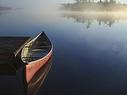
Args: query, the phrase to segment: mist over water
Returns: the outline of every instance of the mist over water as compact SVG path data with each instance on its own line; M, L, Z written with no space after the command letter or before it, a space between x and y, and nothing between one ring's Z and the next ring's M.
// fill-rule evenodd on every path
M117 23L121 23L119 22L126 21L127 19L127 13L119 12L88 12L90 13L84 12L86 13L78 12L64 12L63 14L63 18L64 17L68 19L73 19L74 22L80 23L86 25L87 28L90 28L91 25L96 22L97 24L98 22L98 26L101 26L106 25L110 27L113 27L111 26Z
M13 8L10 10L0 10L0 36L27 36L34 37L42 31L44 31L52 42L54 47L53 54L53 63L51 70L48 75L48 76L41 87L37 95L97 95L126 95L127 93L126 88L127 90L127 68L126 70L127 65L127 61L126 57L127 53L127 43L126 45L127 39L127 13L123 12L82 12L61 10L61 3L65 2L62 0L44 0L23 0L19 1L15 0L0 0L0 6L7 6ZM67 0L65 3L72 2Z

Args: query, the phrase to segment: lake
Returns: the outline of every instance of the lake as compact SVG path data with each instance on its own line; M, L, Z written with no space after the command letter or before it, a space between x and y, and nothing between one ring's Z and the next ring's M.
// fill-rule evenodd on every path
M42 86L40 88L37 95L93 95L127 95L127 25L127 15L122 13L89 13L69 12L57 10L52 10L51 12L43 10L21 9L16 9L14 10L0 11L0 36L29 36L33 37L42 31L44 31L52 41L54 46L52 67L50 71ZM4 82L3 78L0 79ZM0 76L3 77L5 76ZM14 84L9 84L12 85Z

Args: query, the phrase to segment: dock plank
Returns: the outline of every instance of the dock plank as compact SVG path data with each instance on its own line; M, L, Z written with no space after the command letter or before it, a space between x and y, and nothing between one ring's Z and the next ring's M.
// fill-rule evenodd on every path
M16 55L21 47L23 47L25 43L29 41L30 39L30 37L0 37L0 54L9 53L14 53L14 55Z
M3 63L5 65L12 64L13 64L13 60L15 60L16 55L19 53L24 46L30 39L30 37L0 37L0 63L1 67Z

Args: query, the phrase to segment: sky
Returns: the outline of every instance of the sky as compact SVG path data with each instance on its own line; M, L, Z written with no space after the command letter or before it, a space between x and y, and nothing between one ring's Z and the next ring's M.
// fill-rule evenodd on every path
M0 0L0 5L7 6L20 6L21 8L21 6L25 7L23 6L27 7L32 6L30 7L34 6L32 7L37 6L40 5L38 6L42 5L40 6L44 5L43 6L56 4L59 3L70 2L74 0Z
M0 0L0 6L4 6L17 7L22 7L20 8L25 7L37 7L35 8L39 7L43 7L44 5L44 7L53 5L61 3L69 3L75 1L73 0ZM127 2L127 0L118 0L122 2Z

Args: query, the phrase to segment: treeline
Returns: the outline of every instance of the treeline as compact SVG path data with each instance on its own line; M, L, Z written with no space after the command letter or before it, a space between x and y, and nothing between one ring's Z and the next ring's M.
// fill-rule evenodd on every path
M127 11L127 4L119 4L121 3L117 0L75 0L75 2L74 3L70 3L62 4L62 7L61 8L65 10L74 11Z
M120 1L116 0L118 1L114 0L75 0L75 3L96 3L94 2L101 3L115 3Z
M0 6L0 10L10 10L12 8L8 7L4 7Z

